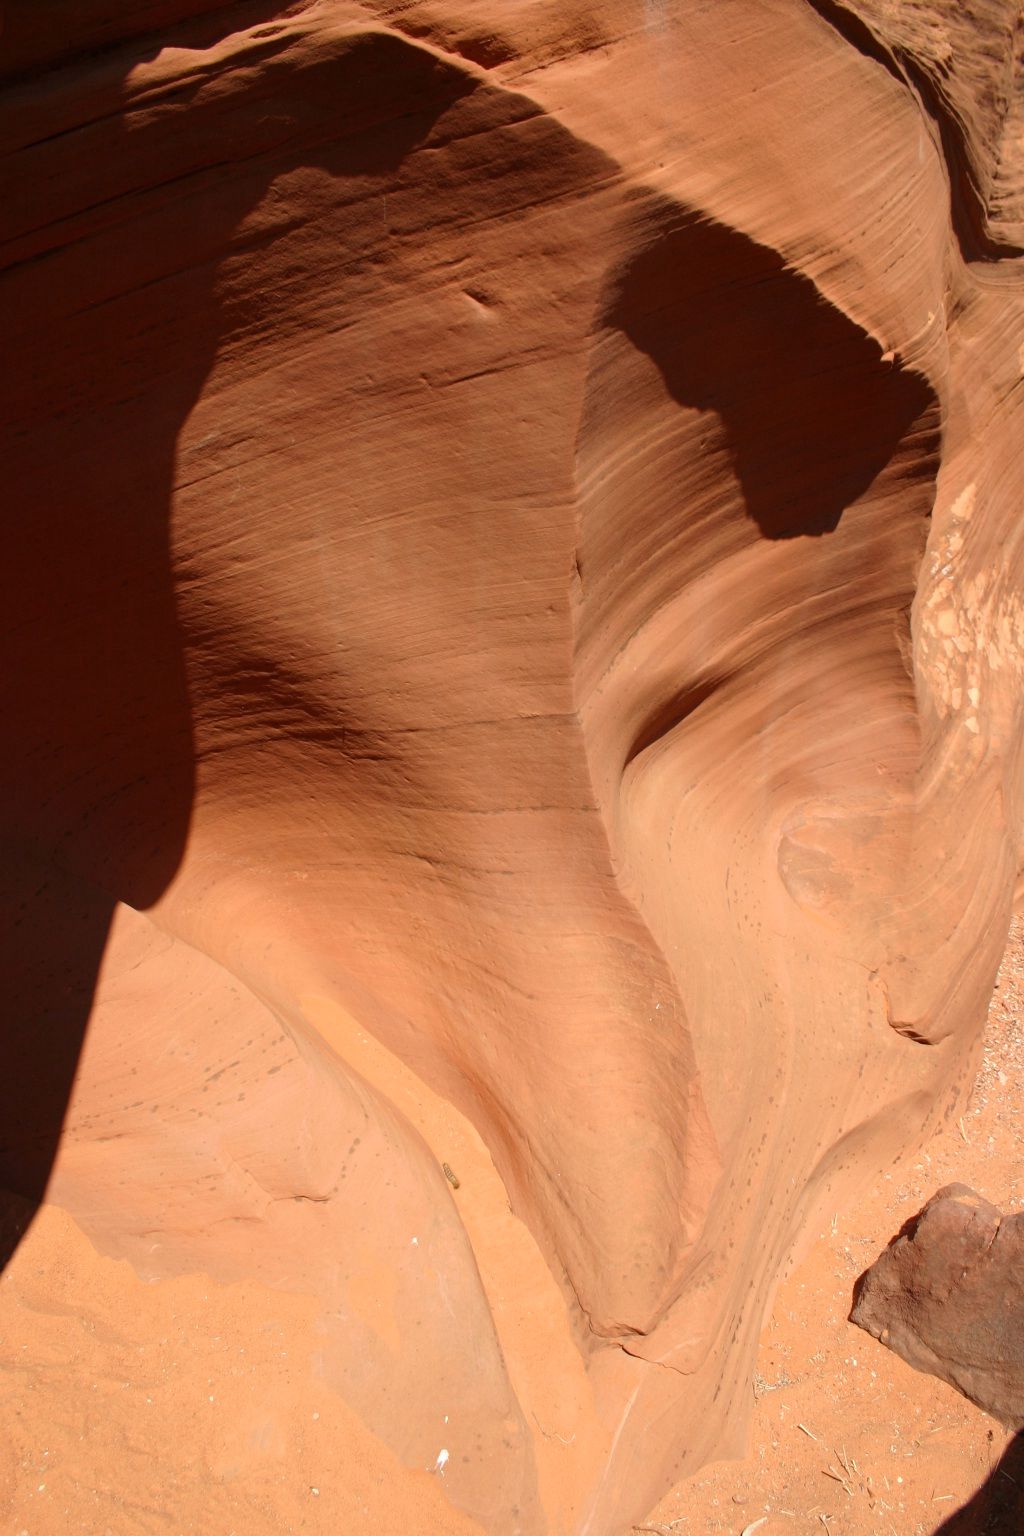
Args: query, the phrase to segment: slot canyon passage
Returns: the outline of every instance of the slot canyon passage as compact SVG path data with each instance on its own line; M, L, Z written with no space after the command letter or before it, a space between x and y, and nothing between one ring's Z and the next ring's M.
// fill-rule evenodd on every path
M1024 18L1013 0L349 0L224 6L198 0L16 0L2 9L3 715L4 1056L0 1100L5 1259L38 1208L121 1277L107 1307L83 1294L99 1381L116 1384L118 1297L144 1297L157 1336L201 1290L213 1337L226 1296L247 1297L264 1385L300 1328L342 1469L372 1454L387 1471L353 1529L513 1536L620 1536L679 1479L744 1445L755 1348L777 1283L812 1229L963 1109L1023 862ZM285 1452L250 1401L209 1465L207 1532L229 1531L227 1493ZM186 1530L178 1514L127 1503L120 1517L39 1515L28 1530ZM84 1413L78 1461L84 1484L102 1395ZM267 1295L285 1342L267 1346ZM312 1505L286 1529L323 1530Z

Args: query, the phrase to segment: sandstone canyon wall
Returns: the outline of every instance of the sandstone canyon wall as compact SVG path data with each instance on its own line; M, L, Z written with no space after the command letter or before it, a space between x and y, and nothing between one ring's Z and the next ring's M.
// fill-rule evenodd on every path
M406 1464L439 1471L447 1497L494 1533L618 1533L672 1482L742 1436L753 1347L776 1279L813 1215L923 1138L965 1091L1021 868L1022 454L1024 439L1024 24L1016 0L618 0L320 0L307 4L17 4L2 8L4 596L4 1040L0 1164L7 1188L67 1207L96 1244L153 1279L199 1271L318 1297L326 1380Z

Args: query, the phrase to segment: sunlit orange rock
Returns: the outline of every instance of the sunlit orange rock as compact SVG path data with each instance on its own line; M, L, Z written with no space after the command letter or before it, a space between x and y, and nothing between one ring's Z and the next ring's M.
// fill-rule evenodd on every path
M533 0L47 6L4 6L3 89L4 845L6 1067L0 1105L3 1179L16 1192L66 1206L99 1246L154 1278L197 1271L317 1295L324 1310L324 1376L386 1444L492 1532L618 1533L680 1475L738 1443L747 1413L752 1350L778 1273L809 1223L949 1114L968 1085L1020 867L1024 296L1020 75L1012 0L832 3L803 0L634 0L564 6Z

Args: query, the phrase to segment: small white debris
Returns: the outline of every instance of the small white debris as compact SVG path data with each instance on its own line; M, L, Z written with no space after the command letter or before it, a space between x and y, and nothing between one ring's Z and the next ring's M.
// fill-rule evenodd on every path
M446 1448L442 1448L439 1452L435 1464L434 1471L443 1476L444 1469L448 1462L450 1453Z
M319 1496L319 1487L311 1486L309 1491L312 1496Z
M418 1246L418 1236L413 1236L411 1240L411 1246Z
M312 1414L312 1419L315 1421L319 1420L320 1416L319 1411L314 1411Z

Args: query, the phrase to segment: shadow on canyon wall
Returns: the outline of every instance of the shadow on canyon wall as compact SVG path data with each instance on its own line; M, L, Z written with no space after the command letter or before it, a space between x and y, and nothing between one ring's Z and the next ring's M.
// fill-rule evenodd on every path
M1 601L4 657L0 707L7 734L0 800L3 1026L0 1084L0 1186L13 1195L0 1222L0 1264L5 1264L47 1188L85 1033L113 910L119 901L144 910L158 899L180 866L190 822L196 772L184 643L178 620L169 525L179 434L202 389L226 330L259 317L225 313L217 278L235 230L277 177L298 165L318 165L340 179L393 171L474 81L398 37L370 33L305 61L302 69L270 71L276 119L266 118L267 97L225 93L180 112L125 116L124 77L157 51L146 42L91 61L85 124L28 142L7 162L14 172L2 222L7 261L0 273L4 374L0 397L7 511ZM176 37L180 46L202 46L281 7L255 6ZM286 139L260 143L255 121L286 123ZM287 44L269 26L255 56L283 53ZM75 63L63 78L74 113ZM24 24L25 66L38 65ZM60 75L45 87L60 101Z
M650 240L625 272L607 319L656 363L672 396L682 407L717 414L724 425L749 516L769 540L820 535L835 530L844 511L860 497L892 459L912 428L935 404L926 381L882 358L879 345L840 311L824 300L810 280L788 267L780 255L731 228L668 208L650 219Z
M738 507L765 541L818 541L837 532L845 515L881 478L902 483L899 515L911 524L897 542L888 519L876 522L848 567L853 575L867 558L886 568L895 559L909 609L914 579L913 555L923 553L939 451L939 409L933 390L923 378L884 356L878 343L773 250L736 231L659 197L638 216L629 240L637 253L620 269L600 322L605 333L616 332L657 368L668 397L692 419L707 418L711 440L720 433L739 494L735 499L725 479L714 495L698 483L686 495L664 497L656 532L666 568L701 574L715 557L736 547L736 529L724 526ZM606 527L619 518L634 518L630 536L644 542L646 580L654 563L655 536L637 521L650 502L643 454L636 454L636 483L619 463L614 476L590 475L597 489L594 512L584 506L583 547L610 548ZM729 671L711 657L705 670L644 720L626 753L626 767L732 680ZM815 573L812 551L793 548L792 558ZM648 603L672 601L673 593L665 583ZM601 601L611 608L621 603L621 585ZM604 390L612 364L605 357L597 380ZM600 443L586 451L599 464ZM588 540L588 516L598 531ZM608 496L619 497L613 518ZM594 411L598 432L604 418Z

